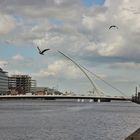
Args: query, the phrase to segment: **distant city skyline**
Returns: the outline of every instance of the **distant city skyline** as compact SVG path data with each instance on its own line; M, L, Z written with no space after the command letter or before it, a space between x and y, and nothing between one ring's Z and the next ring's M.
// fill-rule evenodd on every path
M71 57L77 62L85 67L124 92L128 95L131 95L135 93L135 87L140 84L139 72L140 66L140 30L140 20L140 1L136 0L132 2L131 0L75 0L45 0L36 1L30 0L26 1L20 0L9 0L0 2L0 66L4 71L8 71L9 75L14 74L26 74L31 76L37 80L38 86L58 87L60 91L72 91L76 93L88 94L93 88L87 79L76 66L69 61L63 56L56 51L59 50L65 53ZM110 88L93 76L88 73L90 77L94 80L98 88L102 89L106 93L110 95L120 95L119 93ZM37 47L38 45L41 49L50 48L51 50L47 52L42 57L38 52ZM112 28L114 29L109 30L110 25L116 25L118 29Z

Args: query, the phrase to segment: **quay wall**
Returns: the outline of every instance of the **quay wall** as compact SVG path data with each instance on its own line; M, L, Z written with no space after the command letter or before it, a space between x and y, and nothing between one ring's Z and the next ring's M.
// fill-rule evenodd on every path
M138 129L125 139L126 140L140 140L140 128Z

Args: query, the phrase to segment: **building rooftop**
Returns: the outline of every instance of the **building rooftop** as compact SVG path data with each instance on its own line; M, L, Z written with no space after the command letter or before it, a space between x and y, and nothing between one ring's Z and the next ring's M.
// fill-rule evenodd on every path
M32 78L28 75L13 75L9 77L14 77L27 78Z
M9 73L7 72L2 70L4 69L0 68L0 72L3 73Z

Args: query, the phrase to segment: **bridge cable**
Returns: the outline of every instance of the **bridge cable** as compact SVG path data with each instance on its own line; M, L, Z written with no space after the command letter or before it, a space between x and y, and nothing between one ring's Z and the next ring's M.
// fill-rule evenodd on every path
M88 75L83 69L81 66L68 56L62 52L61 51L57 51L71 61L83 72L90 82L93 87L94 87L95 91L99 94L99 92L95 85Z
M97 78L104 82L106 84L114 89L120 93L124 96L126 96L125 93L120 90L112 85L108 82L106 81L96 74L92 72L83 66L79 64L81 67L93 75Z

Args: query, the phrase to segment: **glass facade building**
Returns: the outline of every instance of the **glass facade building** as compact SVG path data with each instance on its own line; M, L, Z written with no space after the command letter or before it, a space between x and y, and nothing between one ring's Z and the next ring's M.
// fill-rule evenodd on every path
M7 72L3 71L0 67L0 95L4 95L7 94L8 88L8 76Z

